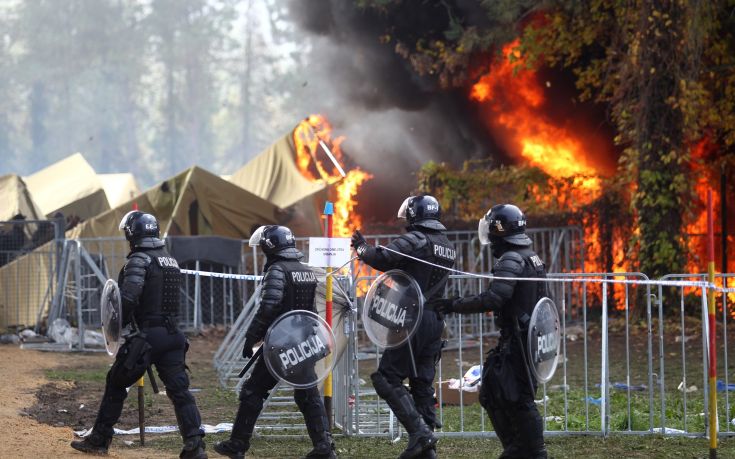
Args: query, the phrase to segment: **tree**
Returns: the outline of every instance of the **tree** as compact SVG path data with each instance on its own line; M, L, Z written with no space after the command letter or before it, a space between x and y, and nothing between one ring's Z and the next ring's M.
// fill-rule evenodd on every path
M629 2L614 0L591 0L583 2L552 1L548 2L441 2L446 11L443 29L421 31L414 22L406 30L398 20L386 27L386 42L395 43L395 51L407 58L417 73L435 77L442 87L468 86L479 63L493 58L501 43L511 36L520 36L520 50L529 66L549 66L570 69L575 76L581 99L591 99L605 105L617 131L615 141L625 149L619 172L635 191L631 201L639 231L631 245L639 248L641 270L652 276L679 271L684 263L682 225L692 194L689 163L691 146L704 137L716 138L725 151L735 143L735 43L733 39L735 2L728 0L713 2L690 2L682 0L640 0ZM403 8L425 10L437 7L380 0L360 0L361 5L383 11L388 18ZM722 161L727 155L722 151L718 155Z

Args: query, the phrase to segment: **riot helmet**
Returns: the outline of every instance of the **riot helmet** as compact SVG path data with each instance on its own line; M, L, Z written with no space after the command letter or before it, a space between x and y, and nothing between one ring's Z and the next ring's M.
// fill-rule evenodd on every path
M490 243L494 244L505 243L518 246L529 246L533 243L525 233L527 223L526 218L522 211L514 205L508 204L500 204L492 207L484 217L480 219L478 227L478 235L481 243L485 245Z
M260 227L254 232L249 241L249 246L254 247L260 247L267 256L283 256L292 258L298 256L300 258L301 254L296 248L294 235L288 227L276 225L266 225Z
M164 246L164 242L160 238L160 232L157 219L152 215L136 210L134 210L127 213L122 219L119 225L119 229L124 231L125 236L130 245L131 250L138 248L158 248Z
M399 209L397 216L398 218L407 220L409 226L420 227L436 230L447 230L440 221L441 213L440 205L437 199L429 195L422 195L420 196L413 196L406 198Z

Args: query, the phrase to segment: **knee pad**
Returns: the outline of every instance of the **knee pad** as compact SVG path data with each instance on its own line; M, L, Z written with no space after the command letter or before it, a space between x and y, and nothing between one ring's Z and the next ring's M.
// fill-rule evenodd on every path
M294 399L296 403L299 408L305 407L311 404L315 403L319 405L323 404L319 391L315 388L308 389L294 389Z
M371 380L376 391L376 392L380 397L385 399L387 397L393 392L394 386L390 384L383 374L377 371L371 374Z
M268 391L263 392L254 390L246 385L241 388L238 398L241 403L249 405L249 406L258 407L258 406L262 408L264 401L269 395Z

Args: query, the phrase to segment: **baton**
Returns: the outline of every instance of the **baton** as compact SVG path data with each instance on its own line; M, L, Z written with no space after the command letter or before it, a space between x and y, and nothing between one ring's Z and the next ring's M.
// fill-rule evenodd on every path
M159 388L158 388L156 380L152 371L152 367L150 365L147 369L147 372L152 389L155 395L159 393Z
M238 377L241 378L245 375L250 368L261 355L263 351L263 345L261 345L255 352L254 354L239 373Z

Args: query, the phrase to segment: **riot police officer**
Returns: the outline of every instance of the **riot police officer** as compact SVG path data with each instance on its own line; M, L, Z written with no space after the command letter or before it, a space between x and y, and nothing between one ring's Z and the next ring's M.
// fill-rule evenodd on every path
M439 309L446 314L454 312L462 314L493 311L501 330L501 336L497 347L490 351L484 364L480 394L480 402L487 412L504 449L501 458L547 458L542 421L534 401L537 383L529 370L527 358L526 340L520 338L527 335L529 321L535 305L542 297L547 296L547 282L530 280L515 280L515 278L546 278L545 265L532 249L532 241L525 233L527 223L525 215L514 205L505 204L492 207L479 223L479 239L484 244L490 243L493 256L498 259L492 271L496 278L487 290L475 296L443 301Z
M164 243L159 237L159 227L155 216L138 211L131 211L124 216L119 225L131 247L126 262L119 275L120 292L122 303L123 325L131 324L134 332L128 335L107 375L105 390L92 433L81 441L72 441L71 447L87 453L106 453L112 440L114 424L119 420L127 393L126 389L138 380L151 364L155 365L160 379L165 386L167 395L173 404L179 428L184 444L179 458L192 459L207 459L200 416L193 394L189 392L189 379L186 372L185 357L188 347L187 338L177 327L175 316L178 312L181 276L177 262L164 250Z
M435 457L435 447L437 440L432 431L441 425L436 417L433 381L442 346L443 316L432 307L443 294L449 271L456 259L456 251L445 234L446 229L440 221L441 213L439 203L434 197L427 195L408 197L399 208L398 217L408 221L407 233L387 244L388 250L371 246L357 230L352 237L352 244L361 260L377 270L401 269L411 275L417 282L425 298L425 309L415 334L411 339L411 346L405 345L398 348L385 350L380 361L377 371L370 376L378 396L384 399L409 434L408 446L399 458ZM410 394L406 391L402 381L409 378ZM413 364L410 358L415 358L415 374L413 374ZM417 259L431 263L423 263Z
M287 312L298 309L316 312L315 301L317 282L314 272L300 261L304 256L295 246L295 239L289 228L270 224L256 230L250 240L250 246L258 246L267 254L260 296L260 306L247 331L242 357L252 358L254 345L263 340L269 327L278 317ZM239 396L240 403L229 440L217 443L214 447L215 451L230 458L242 458L249 448L256 421L263 407L264 401L278 381L268 370L264 360L260 358L254 365L252 372L241 388ZM294 399L305 420L309 436L313 444L313 448L305 458L336 458L334 446L324 405L318 389L314 387L307 389L294 389Z

